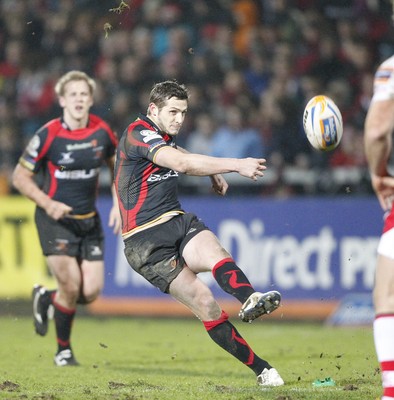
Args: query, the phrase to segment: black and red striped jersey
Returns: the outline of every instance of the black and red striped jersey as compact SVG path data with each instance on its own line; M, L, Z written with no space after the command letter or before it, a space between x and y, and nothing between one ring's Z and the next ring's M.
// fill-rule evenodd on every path
M117 137L108 125L96 115L90 114L88 126L82 129L70 130L61 118L50 121L37 131L30 141L19 161L24 166L34 173L43 172L42 190L55 200L63 202L73 208L73 214L88 214L96 209L95 204L98 192L98 181L100 169L104 161L110 158L115 154L117 143Z
M160 166L154 163L155 154L162 148L166 146L176 147L174 138L163 132L147 117L141 114L137 120L130 124L121 137L117 151L115 170L115 181L122 220L122 234L127 233L144 226L168 214L183 212L178 197L177 185L178 181L178 172Z

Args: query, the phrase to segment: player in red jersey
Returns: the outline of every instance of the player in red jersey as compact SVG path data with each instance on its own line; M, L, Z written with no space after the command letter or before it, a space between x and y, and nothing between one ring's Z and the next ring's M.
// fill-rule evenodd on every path
M54 88L63 111L62 117L50 121L38 130L28 144L13 173L13 185L24 195L36 203L35 220L43 253L50 269L57 282L57 290L49 290L37 284L33 290L33 310L35 329L39 335L44 336L48 328L48 311L53 308L58 347L54 361L57 366L79 365L73 354L70 340L72 325L78 302L84 304L94 301L102 289L104 281L103 242L103 231L96 206L99 172L104 161L113 174L117 138L111 129L101 118L89 113L93 100L95 81L83 72L71 70L60 78ZM113 189L114 203L110 213L109 224L115 233L119 233L121 222L115 193ZM38 185L34 175L42 171L43 179L42 185Z
M394 399L394 210L393 206L394 194L393 155L394 111L394 56L391 56L380 65L376 72L374 82L374 92L367 115L365 123L365 149L371 175L372 185L385 215L383 230L379 243L373 295L375 312L374 329L374 341L377 355L381 368L383 388L383 395L382 400Z
M210 176L215 192L225 196L228 186L221 173L236 172L249 179L256 180L262 176L266 168L264 159L247 158L241 159L212 157L190 153L176 146L175 139L184 121L188 104L188 93L185 87L174 81L167 81L155 84L151 92L147 115L142 115L126 129L119 143L115 172L115 182L122 219L122 231L127 259L132 268L155 286L189 308L202 322L212 340L256 373L258 383L263 386L278 386L284 383L277 371L266 361L256 355L234 326L229 322L227 313L220 308L208 286L196 276L201 272L211 271L222 289L236 298L243 304L239 314L242 321L249 322L273 311L280 305L281 295L275 291L264 293L256 292L241 269L237 265L229 253L223 248L214 234L193 214L183 210L177 195L177 179L179 173L200 176Z

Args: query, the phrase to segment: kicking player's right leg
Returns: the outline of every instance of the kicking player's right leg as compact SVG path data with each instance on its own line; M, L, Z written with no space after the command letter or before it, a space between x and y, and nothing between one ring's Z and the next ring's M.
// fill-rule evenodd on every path
M258 384L262 386L278 386L284 384L283 380L275 369L265 360L257 356L246 341L234 326L228 319L227 313L220 308L211 291L188 267L185 267L175 280L171 283L169 293L177 300L188 307L203 323L206 330L209 335L214 342L253 371L256 375Z
M210 230L206 229L201 231L185 243L182 254L192 271L196 273L212 270L212 274L219 285L223 290L236 298L243 304L239 313L241 320L245 322L251 322L262 315L269 314L274 311L280 306L281 296L279 292L275 291L270 291L265 293L257 292L249 281L245 274L238 266L234 260L227 251L223 248L215 235ZM198 222L191 222L197 224Z

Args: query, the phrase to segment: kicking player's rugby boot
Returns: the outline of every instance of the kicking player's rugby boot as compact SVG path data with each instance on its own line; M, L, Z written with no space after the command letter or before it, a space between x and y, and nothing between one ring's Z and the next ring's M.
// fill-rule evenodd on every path
M251 322L262 315L269 314L278 308L280 304L281 300L281 296L279 292L275 291L270 291L265 293L256 292L249 296L249 297L243 305L239 313L240 319L245 322Z
M283 380L275 368L267 369L266 367L261 373L261 374L257 376L257 383L261 386L269 387L272 386L279 386L284 385L284 381Z

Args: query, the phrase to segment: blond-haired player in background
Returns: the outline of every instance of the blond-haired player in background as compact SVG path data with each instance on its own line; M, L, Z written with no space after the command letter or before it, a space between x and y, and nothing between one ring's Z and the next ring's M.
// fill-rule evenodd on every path
M47 123L35 133L22 155L13 173L13 184L18 191L36 203L35 220L43 253L47 263L57 283L57 290L49 290L37 284L33 290L33 314L36 333L45 337L48 327L48 309L53 306L58 348L54 360L56 366L69 366L78 365L71 348L71 332L77 304L85 304L94 301L100 293L104 284L103 239L103 232L99 215L96 206L98 179L102 164L106 163L113 174L117 138L112 130L101 118L90 113L95 86L95 81L82 71L71 71L61 76L54 88L63 111L62 116ZM115 193L113 192L113 206L110 213L109 225L113 227L115 233L119 232L121 221ZM34 177L40 170L43 174L43 185L37 185Z

